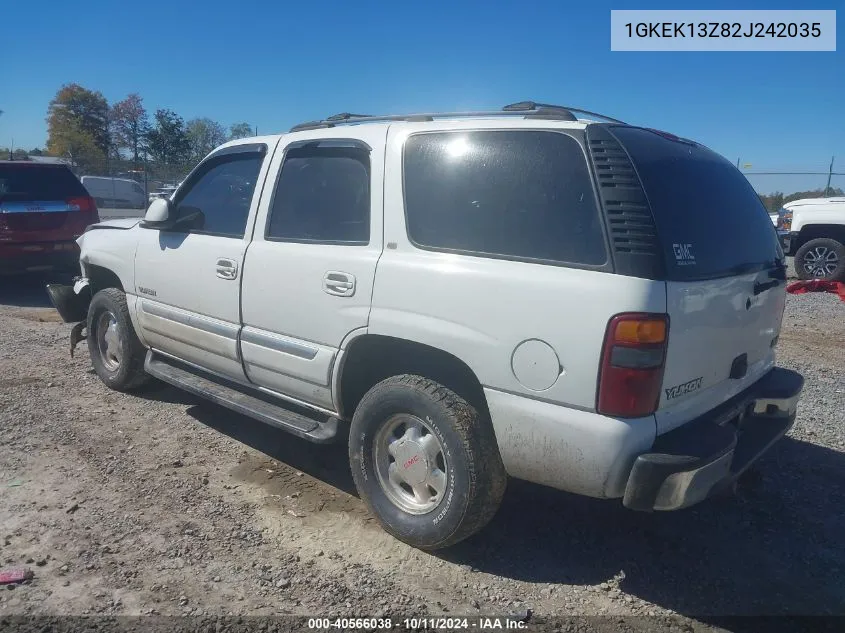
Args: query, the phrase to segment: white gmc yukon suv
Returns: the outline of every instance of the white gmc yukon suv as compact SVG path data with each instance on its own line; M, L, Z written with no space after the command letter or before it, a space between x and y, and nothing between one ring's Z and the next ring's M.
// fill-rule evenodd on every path
M314 442L348 441L351 470L360 495L388 532L418 548L435 549L456 543L482 528L498 509L509 475L590 497L620 499L627 508L645 511L682 509L729 485L793 425L803 378L774 364L785 301L785 267L773 225L751 186L731 163L696 142L575 109L525 102L494 112L375 117L345 114L294 127L288 134L231 141L210 154L169 199L154 200L144 219L101 222L80 237L82 275L73 286L48 286L53 303L73 328L72 345L86 337L94 368L105 384L117 390L139 389L151 376Z

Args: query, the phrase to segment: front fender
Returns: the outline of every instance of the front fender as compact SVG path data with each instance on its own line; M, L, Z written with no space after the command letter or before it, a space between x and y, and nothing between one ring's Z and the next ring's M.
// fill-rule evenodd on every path
M115 275L126 292L134 292L134 260L137 247L138 235L137 221L130 227L124 228L96 225L81 236L78 240L80 248L80 261L83 275L93 279L97 276L92 274L91 267L98 267L106 270Z

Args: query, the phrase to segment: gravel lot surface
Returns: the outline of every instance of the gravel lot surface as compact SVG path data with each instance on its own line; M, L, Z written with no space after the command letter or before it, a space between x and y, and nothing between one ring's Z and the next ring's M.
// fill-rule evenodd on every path
M131 396L108 391L92 371L84 343L69 357L69 329L46 303L40 279L0 280L0 556L3 565L28 565L35 579L0 593L0 616L69 614L312 615L532 614L535 630L625 630L709 631L722 626L721 615L845 614L845 378L845 304L830 294L789 296L779 346L779 363L804 373L806 385L795 429L760 463L759 476L732 497L714 499L684 512L648 515L624 510L619 502L586 499L512 480L501 511L484 532L452 549L431 556L394 541L378 527L355 494L344 446L318 447L168 387ZM588 619L541 626L548 615L604 615L653 617Z

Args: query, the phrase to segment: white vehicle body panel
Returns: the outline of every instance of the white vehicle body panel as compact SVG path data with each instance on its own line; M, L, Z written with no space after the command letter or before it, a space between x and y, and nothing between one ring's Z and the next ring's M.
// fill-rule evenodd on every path
M792 211L793 215L790 231L796 233L800 232L805 226L822 224L833 225L845 225L845 197L832 197L834 198L804 199L794 201L784 204L784 209Z
M488 388L484 391L504 465L511 476L588 496L603 498L617 498L623 495L629 471L636 457L650 448L656 436L654 416L634 419L617 419Z
M255 384L284 393L325 408L335 408L330 380L333 364L341 344L350 332L367 325L376 266L382 251L382 230L385 124L356 130L334 129L287 135L283 138L274 158L257 217L256 228L246 258L242 294L244 334L241 345L246 374ZM358 140L370 147L370 237L368 245L347 245L291 242L265 239L265 230L272 202L272 194L289 145L298 143L304 139ZM349 275L355 282L352 296L337 296L326 292L326 276L333 273Z
M97 266L109 270L117 276L126 292L134 294L135 283L134 262L135 251L137 246L138 232L132 229L138 222L137 218L102 222L92 227L76 240L80 248L80 263L83 276L89 275L89 266Z
M243 272L244 257L255 220L255 213L277 138L251 140L267 144L267 152L258 176L244 235L240 238L142 227L138 226L138 245L135 261L136 273L134 291L140 297L136 312L141 334L147 346L238 380L246 380L238 349L238 337L240 329L240 288ZM218 276L219 259L231 260L236 265L236 276L230 280Z
M385 182L385 242L396 246L385 250L379 263L368 332L413 340L451 353L469 365L483 386L588 410L595 410L596 386L602 344L609 319L620 312L666 312L665 283L565 267L422 250L411 243L406 232L401 171L403 142L414 129L432 129L408 123L390 131ZM514 372L512 358L520 344L533 340L544 341L554 352L560 362L546 389L533 389L519 381ZM444 123L446 129L477 129L480 122ZM583 306L589 306L590 318L584 318Z
M667 282L667 311L670 319L669 340L659 407L656 416L659 433L667 432L707 412L717 403L724 402L753 384L774 366L775 356L773 344L780 331L786 295L784 284L754 295L755 280L767 281L766 275L749 274L740 276L704 281ZM729 378L733 360L746 353L748 371L741 379ZM688 386L673 392L672 387Z

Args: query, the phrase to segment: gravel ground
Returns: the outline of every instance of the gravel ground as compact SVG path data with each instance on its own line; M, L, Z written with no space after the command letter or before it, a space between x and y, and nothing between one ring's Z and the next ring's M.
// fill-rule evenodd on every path
M830 294L789 295L779 347L779 363L804 373L807 383L794 431L760 462L759 477L733 497L714 499L684 512L649 515L625 511L617 501L591 500L512 480L501 511L485 532L435 556L409 548L383 533L355 495L343 446L317 447L168 387L130 397L107 390L92 371L84 344L73 359L68 354L69 328L46 306L39 281L26 279L0 284L0 557L3 565L29 565L36 575L31 582L0 592L0 615L233 615L525 614L530 610L536 630L627 630L708 631L724 625L721 615L845 614L845 515L840 510L845 502L845 380L845 304ZM552 622L543 618L566 615L617 617Z

